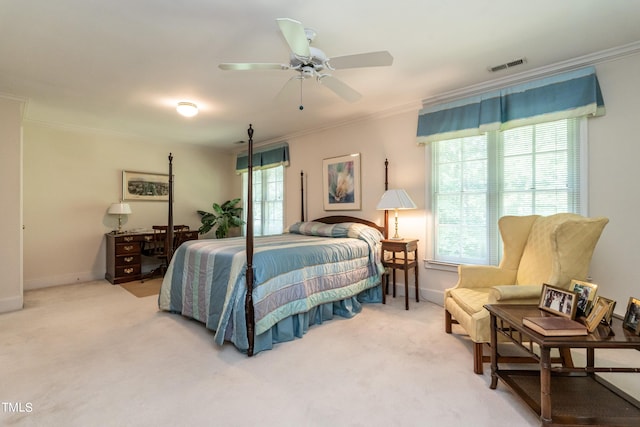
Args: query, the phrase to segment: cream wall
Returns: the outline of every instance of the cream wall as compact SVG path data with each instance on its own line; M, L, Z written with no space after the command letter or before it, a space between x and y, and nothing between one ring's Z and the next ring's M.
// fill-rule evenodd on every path
M616 313L624 314L630 295L640 299L640 288L636 282L640 263L640 251L637 244L640 240L640 227L637 222L640 209L640 194L638 188L640 173L638 162L640 158L640 128L638 124L640 113L640 80L640 54L614 61L598 64L596 68L606 107L606 115L589 121L589 203L590 215L607 217L611 220L605 229L596 249L592 265L593 281L601 286L597 293L617 301Z
M168 173L168 154L173 153L173 168L175 188L174 224L185 224L197 229L200 225L198 209L209 210L213 201L220 202L241 194L239 188L231 188L228 184L233 165L230 154L195 145L164 144L120 135L51 127L33 123L24 124L24 288L29 289L104 278L106 263L104 234L117 227L117 217L106 214L109 205L120 200L122 192L122 170ZM157 224L167 224L167 202L129 201L133 213L123 221L123 229L149 228Z
M21 126L23 102L22 101L0 97L0 194L2 207L0 211L0 235L2 239L0 246L0 313L15 310L21 309L23 305L22 260L22 233L21 229L22 221L22 151Z

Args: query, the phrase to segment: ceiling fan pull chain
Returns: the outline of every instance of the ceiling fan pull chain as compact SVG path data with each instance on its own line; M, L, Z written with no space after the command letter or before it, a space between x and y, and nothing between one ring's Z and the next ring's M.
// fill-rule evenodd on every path
M303 80L305 79L300 79L300 101L299 110L301 110L301 112L304 108L302 98L302 88Z

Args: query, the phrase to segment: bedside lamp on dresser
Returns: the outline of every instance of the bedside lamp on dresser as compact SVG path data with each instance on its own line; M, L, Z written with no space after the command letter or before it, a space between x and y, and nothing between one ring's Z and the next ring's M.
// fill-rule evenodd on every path
M122 215L128 215L132 213L132 211L128 203L121 202L117 203L112 203L108 210L108 214L114 215L118 215L118 227L117 234L122 233Z

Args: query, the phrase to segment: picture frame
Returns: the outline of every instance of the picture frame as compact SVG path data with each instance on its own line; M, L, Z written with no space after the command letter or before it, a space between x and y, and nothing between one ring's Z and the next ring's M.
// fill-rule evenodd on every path
M613 317L615 307L617 302L614 300L599 296L597 296L594 303L594 307L598 302L598 300L604 300L608 305L608 310L603 319L604 323L611 325L611 324Z
M609 300L605 298L596 298L591 311L585 320L585 324L589 332L593 332L602 321L606 317L609 312L613 313L613 309L612 305L615 306L615 301Z
M169 201L169 174L122 170L122 200L129 201Z
M332 158L323 159L323 204L324 210L361 210L361 186L360 153L356 153Z
M640 330L639 326L640 314L640 300L631 296L628 302L626 313L623 322L623 328L630 330L638 334Z
M599 285L587 282L578 280L572 280L569 287L570 290L578 294L577 307L576 314L587 316L589 313L591 308L594 304L598 286Z
M543 284L543 286L538 308L559 316L571 319L574 319L577 308L578 293L546 284Z

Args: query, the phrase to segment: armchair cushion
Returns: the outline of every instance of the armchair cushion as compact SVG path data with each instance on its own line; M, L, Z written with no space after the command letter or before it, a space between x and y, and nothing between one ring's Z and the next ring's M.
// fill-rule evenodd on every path
M480 311L484 309L483 307L487 302L491 289L489 286L484 288L460 288L452 289L450 293L452 299L464 312L472 314Z

